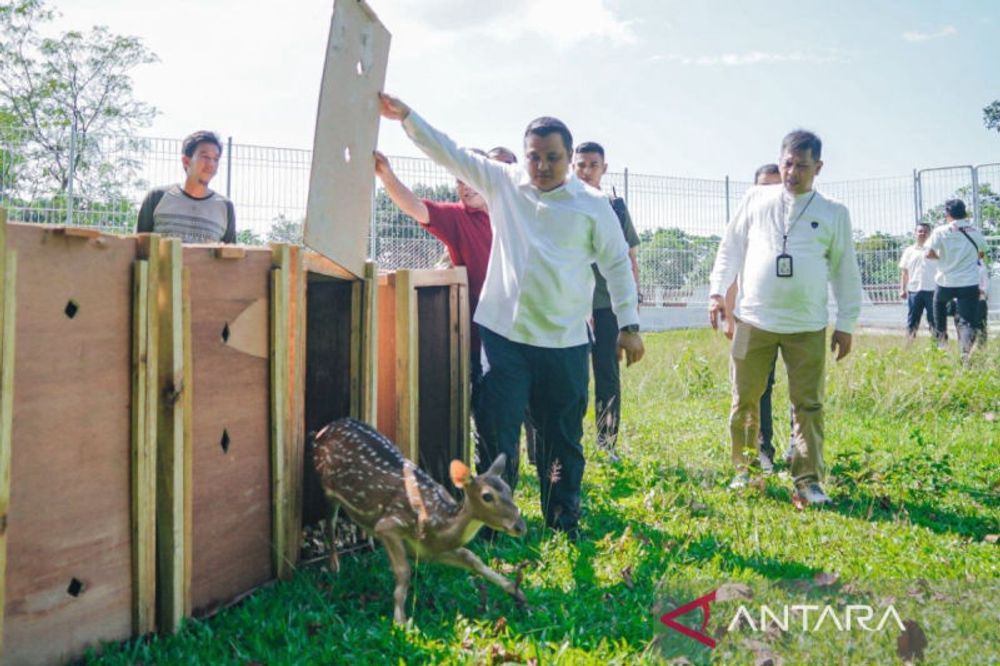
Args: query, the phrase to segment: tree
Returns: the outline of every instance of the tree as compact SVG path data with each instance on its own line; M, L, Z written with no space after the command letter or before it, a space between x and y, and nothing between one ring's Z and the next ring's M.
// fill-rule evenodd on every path
M75 191L82 197L107 201L123 198L124 189L134 178L139 163L131 156L141 149L138 141L131 138L137 129L149 126L156 108L135 99L130 72L137 66L156 61L156 57L137 37L114 35L104 26L95 26L87 33L71 30L54 37L43 36L39 31L57 15L43 0L0 0L0 106L3 122L24 129L17 151L22 161L15 175L19 192L28 199L67 191L73 172ZM72 165L69 158L76 128Z
M1000 133L1000 100L995 101L983 108L983 116L984 126L989 130L994 130Z
M978 188L979 215L975 222L987 236L1000 234L1000 194L993 191L990 183L981 183ZM922 217L922 221L929 223L933 227L945 220L944 202L926 211ZM963 200L966 204L970 217L973 213L972 208L973 200L971 184L957 189L952 197Z

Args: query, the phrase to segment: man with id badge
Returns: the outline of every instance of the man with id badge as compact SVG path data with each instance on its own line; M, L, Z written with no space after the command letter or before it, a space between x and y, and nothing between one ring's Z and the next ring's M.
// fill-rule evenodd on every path
M733 396L730 424L732 459L737 471L730 488L742 488L749 483L751 462L757 462L757 440L760 423L759 402L767 384L768 376L779 350L788 372L789 397L793 407L795 427L791 472L798 497L811 504L830 503L820 484L824 474L823 451L823 384L825 367L828 285L832 288L838 309L830 346L838 361L850 352L853 332L861 309L861 280L853 242L849 214L845 206L813 190L813 180L822 168L820 139L811 132L800 130L787 134L782 143L779 164L783 188L750 188L727 227L716 256L710 283L709 318L714 329L725 310L723 294L737 276L740 280L739 299L735 308L736 325L731 348Z

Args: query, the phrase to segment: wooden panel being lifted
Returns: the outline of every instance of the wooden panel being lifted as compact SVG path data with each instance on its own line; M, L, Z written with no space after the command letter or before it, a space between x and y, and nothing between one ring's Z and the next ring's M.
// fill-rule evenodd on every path
M259 316L260 300L269 301L272 256L270 250L248 250L243 259L218 259L210 247L185 246L183 263L190 272L191 352L193 371L192 417L192 540L191 607L195 616L208 613L273 577L272 550L269 360L230 343L233 323L260 330L241 330L241 339L268 339L268 317Z
M70 235L54 229L12 224L7 226L9 247L18 253L16 336L10 501L7 519L7 562L3 664L65 662L80 655L84 647L99 640L129 639L132 629L132 547L130 527L131 393L130 345L133 260L137 254L135 240L99 236L92 238Z
M304 238L307 245L345 267L357 277L364 276L374 179L374 160L371 152L376 148L379 120L377 94L383 87L388 56L390 35L369 7L362 0L339 0L334 4L317 116Z

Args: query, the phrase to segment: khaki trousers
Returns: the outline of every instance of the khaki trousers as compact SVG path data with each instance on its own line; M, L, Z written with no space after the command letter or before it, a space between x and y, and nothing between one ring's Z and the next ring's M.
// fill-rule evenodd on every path
M738 472L747 471L751 460L756 460L760 419L759 404L766 387L769 373L779 350L788 372L789 396L794 415L794 452L790 471L797 486L820 481L824 476L823 449L823 393L826 350L825 329L809 332L786 334L768 332L738 320L731 348L733 393L730 427L732 443L732 461Z

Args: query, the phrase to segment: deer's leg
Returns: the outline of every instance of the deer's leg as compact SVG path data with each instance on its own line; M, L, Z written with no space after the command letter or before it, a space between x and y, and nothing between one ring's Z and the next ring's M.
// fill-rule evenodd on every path
M496 572L486 565L471 551L465 548L458 548L453 550L440 553L434 557L434 561L444 564L464 569L477 574L483 577L509 594L522 603L526 603L526 597L514 582Z
M395 532L395 524L387 524L383 518L375 527L375 535L381 540L385 547L392 567L396 582L394 590L394 622L401 625L406 623L405 605L408 591L411 570L406 554L404 542Z
M327 520L327 542L330 549L329 568L332 573L339 573L340 569L339 558L335 537L335 531L340 509L339 503L331 499L332 511Z

